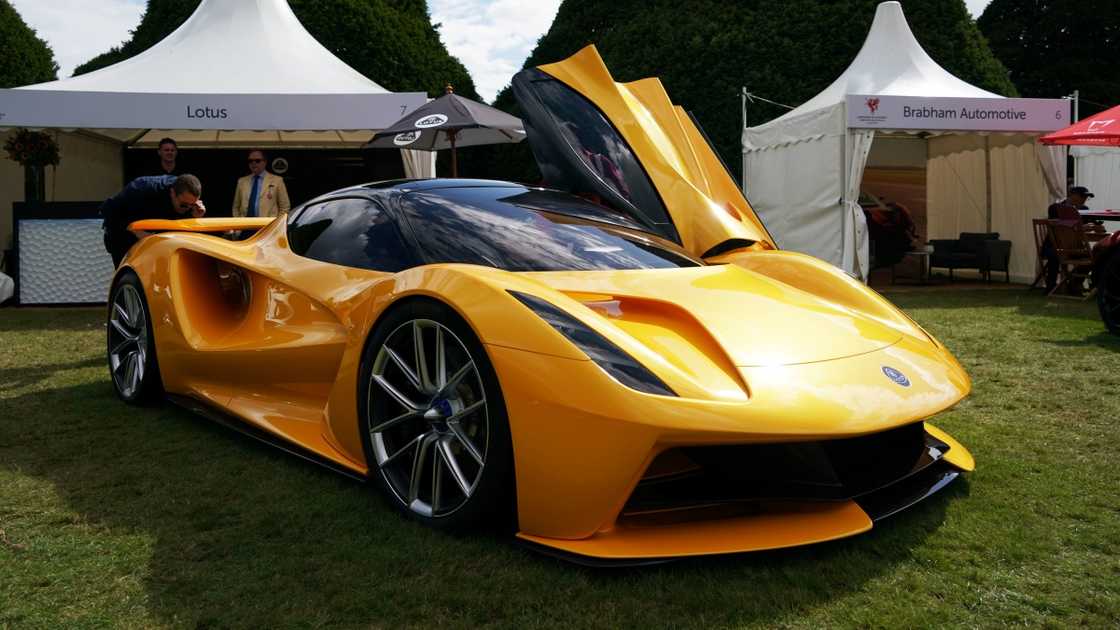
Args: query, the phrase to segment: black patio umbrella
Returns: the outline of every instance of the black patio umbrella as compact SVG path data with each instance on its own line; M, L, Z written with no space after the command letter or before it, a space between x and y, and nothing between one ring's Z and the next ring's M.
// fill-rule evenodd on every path
M519 118L483 104L454 94L451 86L447 86L446 94L423 105L392 125L376 134L363 148L384 148L435 151L448 148L452 149L452 176L457 177L456 147L477 145L520 142L526 137L522 122Z

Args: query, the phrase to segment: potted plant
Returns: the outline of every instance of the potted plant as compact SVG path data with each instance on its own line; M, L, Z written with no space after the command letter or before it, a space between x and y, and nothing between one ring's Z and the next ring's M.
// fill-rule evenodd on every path
M58 145L50 134L21 128L9 137L3 146L10 158L23 166L25 170L25 202L45 202L45 167L49 165L54 166L60 162L60 154Z

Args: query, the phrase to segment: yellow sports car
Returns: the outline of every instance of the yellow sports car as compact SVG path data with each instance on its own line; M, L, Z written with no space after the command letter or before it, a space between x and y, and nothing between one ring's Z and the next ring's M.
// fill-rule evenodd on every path
M524 71L513 80L533 151L550 188L477 180L399 181L352 187L320 197L276 219L214 219L136 222L132 228L159 232L135 245L116 273L109 300L108 359L115 390L128 403L166 396L287 449L379 486L398 509L429 525L460 529L497 521L514 524L519 540L577 561L635 563L675 557L778 548L841 538L869 530L873 523L928 496L974 466L965 448L926 421L969 393L970 380L945 347L876 293L817 258L779 250L694 122L670 101L656 78L618 85L591 46L563 62ZM230 241L209 232L256 230L247 240Z

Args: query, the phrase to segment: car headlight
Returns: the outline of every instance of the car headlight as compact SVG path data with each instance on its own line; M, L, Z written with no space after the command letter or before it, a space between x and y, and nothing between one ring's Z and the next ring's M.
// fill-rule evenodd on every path
M584 324L543 299L515 291L508 292L535 313L576 346L609 375L622 384L630 388L644 393L667 396L677 395L659 378L607 339Z

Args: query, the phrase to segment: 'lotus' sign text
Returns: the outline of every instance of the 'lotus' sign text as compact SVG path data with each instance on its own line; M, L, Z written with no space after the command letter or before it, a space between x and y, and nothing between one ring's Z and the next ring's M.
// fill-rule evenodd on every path
M187 119L225 119L229 117L227 108L196 107L187 105Z

